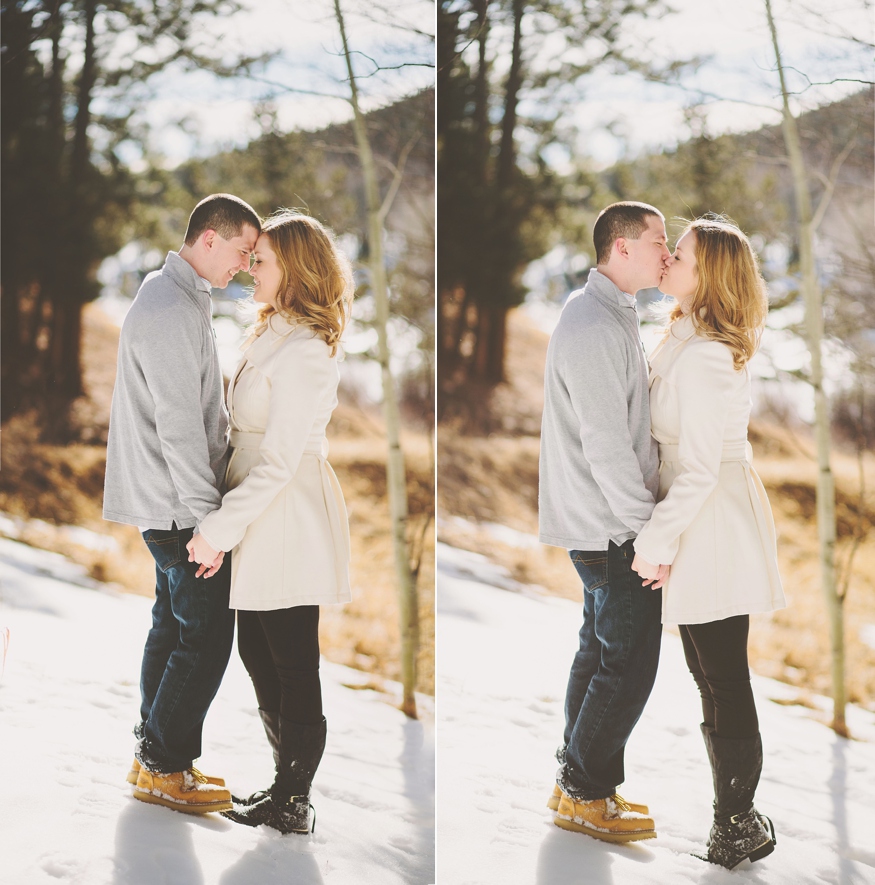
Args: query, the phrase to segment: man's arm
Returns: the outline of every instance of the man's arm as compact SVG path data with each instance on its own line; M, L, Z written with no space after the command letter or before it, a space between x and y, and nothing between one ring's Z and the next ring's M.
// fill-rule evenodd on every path
M594 478L614 515L632 531L637 533L649 519L654 505L654 498L646 486L629 428L625 333L606 324L590 324L582 330L578 329L563 342L560 373L579 424L579 434L581 446Z
M209 446L205 429L200 358L201 346L201 333L196 324L197 318L174 313L161 315L160 320L137 332L139 361L154 407L154 416L142 415L144 421L154 421L163 456L180 501L190 510L198 522L222 503L210 462Z

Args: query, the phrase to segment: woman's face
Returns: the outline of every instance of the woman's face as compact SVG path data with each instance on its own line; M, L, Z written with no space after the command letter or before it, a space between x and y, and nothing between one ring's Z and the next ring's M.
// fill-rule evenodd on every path
M698 277L695 255L696 240L694 231L689 231L679 240L659 286L660 291L673 297L683 309L685 304L695 293Z
M256 302L271 305L275 308L277 307L277 297L282 277L282 273L277 256L271 247L270 241L267 235L261 234L258 238L254 251L254 261L249 271L254 281L254 290L253 297Z

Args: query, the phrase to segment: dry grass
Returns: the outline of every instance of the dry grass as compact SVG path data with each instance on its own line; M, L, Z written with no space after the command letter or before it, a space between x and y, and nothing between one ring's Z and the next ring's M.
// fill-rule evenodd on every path
M101 518L106 430L115 371L118 331L94 304L87 306L84 318L85 385L89 396L77 404L77 418L84 428L83 437L94 442L61 447L40 443L32 415L13 419L3 425L0 479L0 510L28 521L18 537L32 545L61 552L87 567L94 579L114 583L127 591L151 597L154 587L154 563L135 527L106 522ZM343 403L337 410L329 431L332 462L343 488L350 514L353 601L350 605L322 607L320 637L323 653L327 659L374 673L373 686L379 687L381 678L399 679L399 621L385 476L385 443L379 417ZM418 585L421 638L417 690L434 694L434 582L433 469L429 441L423 436L411 435L403 440L407 466L411 534L424 539ZM62 527L76 525L114 539L117 550L95 551L76 543Z
M539 441L536 434L523 435L520 428L532 425L542 406L542 394L529 395L535 385L542 382L547 336L529 328L523 315L511 314L508 345L508 382L497 391L491 406L512 404L514 430L483 435L466 434L460 421L439 427L438 484L439 540L487 555L506 566L516 580L541 586L549 593L580 601L580 582L565 552L555 547L518 545L497 538L487 524L499 523L536 537L537 533L537 480ZM752 670L797 686L803 701L807 692L830 694L828 619L820 587L815 516L815 467L807 439L798 440L782 428L754 423L750 435L755 451L755 465L769 493L779 534L779 561L789 607L769 615L753 617L750 645ZM845 608L848 699L875 710L875 651L860 638L863 628L875 629L875 508L860 505L857 459L836 452L832 463L836 478L839 539L836 559L845 564L856 528L866 534L854 557ZM875 490L875 454L865 458L866 486ZM497 426L498 419L481 418L481 422Z

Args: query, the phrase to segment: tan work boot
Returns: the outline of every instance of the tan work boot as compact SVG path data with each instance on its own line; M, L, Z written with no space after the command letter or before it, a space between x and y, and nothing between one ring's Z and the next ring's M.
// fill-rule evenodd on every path
M133 793L134 798L144 802L162 805L181 812L196 814L225 811L233 808L230 792L222 787L208 783L205 777L194 769L164 774L151 772L141 767Z
M138 760L134 758L131 768L126 777L126 781L132 785L136 785L142 767ZM191 771L197 775L201 775L205 778L207 783L222 787L226 786L223 778L204 775L197 769L192 767Z
M638 804L630 802L617 794L614 794L613 799L618 800L628 806L630 810L636 813L644 815L649 815L649 806L642 804ZM554 812L558 811L561 798L562 792L558 784L554 784L553 792L551 796L548 800L547 807Z
M647 839L656 837L654 821L646 816L632 811L628 805L616 796L586 801L573 799L563 792L554 822L557 826L571 831L584 833L600 840L612 842L626 842Z

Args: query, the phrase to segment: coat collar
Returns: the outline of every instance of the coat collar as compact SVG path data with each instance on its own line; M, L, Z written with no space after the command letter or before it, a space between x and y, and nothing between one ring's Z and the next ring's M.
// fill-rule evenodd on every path
M297 330L300 326L295 320L291 320L275 312L270 316L266 329L259 335L253 333L248 337L241 347L247 361L257 366L264 362L275 349L278 344L285 340Z
M653 352L649 362L652 375L657 374L666 361L697 334L691 320L688 316L684 316L672 323L668 328L664 337Z

